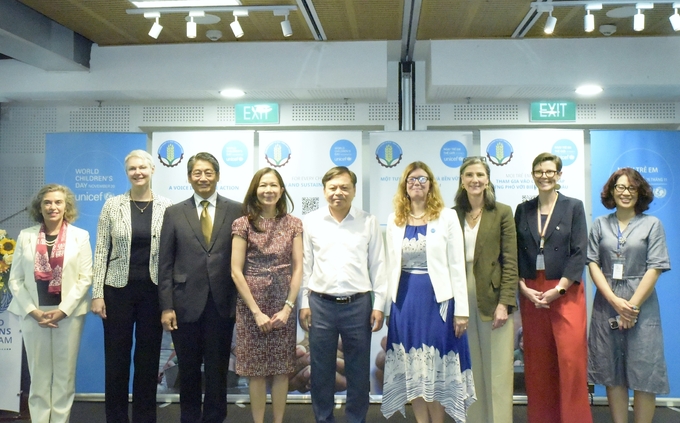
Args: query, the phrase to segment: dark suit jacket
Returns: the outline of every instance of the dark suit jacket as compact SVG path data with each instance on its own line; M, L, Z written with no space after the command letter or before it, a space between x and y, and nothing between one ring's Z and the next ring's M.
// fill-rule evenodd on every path
M587 244L587 229L584 206L580 200L572 198L559 194L556 204L545 235L544 256L547 279L559 279L563 277L573 281L581 281L586 262ZM519 276L526 279L536 279L536 258L538 254L540 242L540 234L538 228L537 217L538 197L517 206L515 217L517 232L519 267Z
M198 320L204 309L210 292L222 318L234 318L237 292L231 276L231 254L232 238L231 233L233 221L242 215L241 204L218 195L210 245L206 245L201 229L198 214L193 196L187 200L166 209L161 234L159 256L159 298L161 310L174 309L179 322L194 322Z
M496 203L496 208L492 210L485 209L481 216L475 247L473 269L476 285L477 304L482 320L491 321L498 303L506 304L510 315L516 305L516 294L518 281L516 232L511 207L501 203ZM465 212L457 205L455 209L464 232Z

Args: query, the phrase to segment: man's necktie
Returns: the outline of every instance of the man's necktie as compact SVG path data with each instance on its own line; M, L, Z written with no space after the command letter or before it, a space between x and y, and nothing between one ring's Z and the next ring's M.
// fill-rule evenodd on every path
M212 229L212 223L210 215L208 211L209 201L205 200L200 202L203 207L203 209L200 216L201 230L205 239L206 244L210 244Z

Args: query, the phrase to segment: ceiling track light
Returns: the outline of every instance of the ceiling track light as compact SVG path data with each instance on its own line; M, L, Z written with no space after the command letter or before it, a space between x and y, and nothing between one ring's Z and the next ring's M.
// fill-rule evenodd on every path
M197 24L194 20L194 18L201 17L205 17L205 12L201 11L192 11L188 13L190 19L187 23L187 27L186 36L191 39L196 38L197 34Z
M556 24L557 20L556 18L552 16L552 7L549 11L549 15L546 21L544 28L544 32L547 34L552 34L554 31Z
M633 24L633 28L634 30L639 32L644 30L645 23L645 19L644 15L639 8L638 10L637 8L637 12L634 16Z
M231 28L234 35L237 39L242 37L244 34L243 30L239 22L238 21L238 16L234 16L234 20L230 25Z
M282 32L284 37L289 37L293 35L293 33L291 25L289 20L289 16L287 13L284 20L281 23Z
M672 6L674 10L674 14L669 17L669 20L671 24L674 31L680 31L680 16L678 13L678 8L680 8L680 2L675 2Z
M591 13L591 11L596 10L602 10L602 3L592 3L594 4L589 4L585 6L586 14L584 17L584 32L590 32L594 31L595 27L595 17Z
M163 27L159 22L160 16L160 12L147 12L149 13L144 13L144 17L148 19L156 19L152 26L148 34L151 38L157 39L159 35L163 28Z

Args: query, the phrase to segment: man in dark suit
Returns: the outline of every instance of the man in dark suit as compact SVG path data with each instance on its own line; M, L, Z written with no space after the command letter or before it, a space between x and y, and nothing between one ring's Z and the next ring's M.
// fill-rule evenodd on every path
M171 331L179 366L181 423L222 423L226 417L226 384L229 354L235 316L236 290L231 275L231 227L234 220L241 216L241 204L218 195L216 189L219 178L219 163L211 153L200 152L188 160L188 179L194 190L194 195L185 201L166 209L162 228L159 255L159 296L162 313L161 320L165 331ZM205 373L205 396L203 413L201 409L201 366L203 362Z

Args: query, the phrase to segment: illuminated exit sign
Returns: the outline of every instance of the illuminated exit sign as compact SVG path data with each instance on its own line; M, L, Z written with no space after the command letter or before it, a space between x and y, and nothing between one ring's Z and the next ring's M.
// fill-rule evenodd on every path
M558 101L556 102L531 102L531 114L530 121L576 121L576 102Z
M242 103L240 104L236 104L235 111L235 123L245 125L272 124L279 124L279 105L276 103Z

